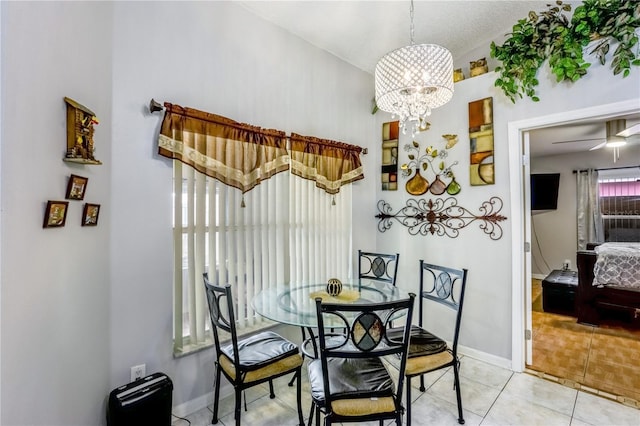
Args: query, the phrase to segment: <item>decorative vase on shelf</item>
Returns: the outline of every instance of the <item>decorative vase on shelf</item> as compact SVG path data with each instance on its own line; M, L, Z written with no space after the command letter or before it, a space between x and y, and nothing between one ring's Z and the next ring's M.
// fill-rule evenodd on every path
M415 174L412 178L408 180L405 186L406 190L409 194L417 196L425 194L429 189L429 181L420 174L420 170L416 167Z

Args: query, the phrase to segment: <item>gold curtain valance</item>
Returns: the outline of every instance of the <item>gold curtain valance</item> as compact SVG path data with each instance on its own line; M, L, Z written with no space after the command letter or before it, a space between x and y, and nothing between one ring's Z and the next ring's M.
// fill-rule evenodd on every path
M364 178L362 166L359 155L362 151L362 148L354 145L292 133L290 140L291 172L296 175L316 182L316 186L323 189L330 194L337 194L342 186Z
M181 106L165 103L165 113L158 140L159 154L163 156L181 161L202 173L240 190L244 193L275 174L289 169L289 158L286 148L287 139L285 133L277 130L266 129L237 122L228 118Z

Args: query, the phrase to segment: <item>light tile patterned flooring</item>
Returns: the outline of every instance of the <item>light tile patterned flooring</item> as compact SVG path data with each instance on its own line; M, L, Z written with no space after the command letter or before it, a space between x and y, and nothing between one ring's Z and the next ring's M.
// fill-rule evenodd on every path
M571 425L575 426L594 425L640 425L640 410L615 401L565 386L525 373L515 373L466 356L461 359L461 384L464 415L467 425ZM418 426L435 425L457 425L457 411L453 386L453 372L449 370L431 373L425 376L426 392L422 393L416 388L412 393L412 425ZM287 387L288 376L275 381L276 399L268 399L268 386L258 386L246 392L248 411L242 411L242 426L292 426L298 424L295 408L295 387ZM222 398L218 425L233 426L233 395ZM192 426L204 426L211 424L212 410L211 405L187 417ZM307 376L303 371L303 413L306 421L309 414L310 400ZM173 426L187 425L186 420L174 419ZM369 422L365 426L377 426L378 422ZM415 388L420 380L415 380L411 382Z
M560 383L579 389L585 386L589 388L615 395L619 401L631 406L640 407L640 329L629 328L624 322L606 321L599 327L578 324L575 317L554 314L542 312L542 305L535 300L540 300L541 285L539 280L533 280L532 286L533 312L533 364L528 368L558 378Z

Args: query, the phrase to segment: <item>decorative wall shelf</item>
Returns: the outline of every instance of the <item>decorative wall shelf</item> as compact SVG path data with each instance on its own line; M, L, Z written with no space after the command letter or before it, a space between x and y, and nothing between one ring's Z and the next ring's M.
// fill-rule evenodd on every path
M87 164L96 165L100 165L103 163L102 162L98 160L94 160L79 158L63 158L63 161L73 163Z
M94 113L88 108L65 96L64 100L67 106L67 149L63 161L83 164L98 165L103 163L94 157L94 125L98 124L98 120Z
M391 206L383 200L378 201L377 207L379 212L375 217L379 219L378 226L379 232L384 232L390 228L394 220L406 227L411 235L435 235L455 238L459 235L459 231L475 222L479 222L479 228L493 240L497 240L502 237L503 231L499 222L506 220L506 216L499 214L504 204L499 197L492 197L487 201L483 202L479 209L480 215L475 215L466 208L459 206L456 198L450 197L445 199L408 199L405 207L401 208L397 213L393 214Z

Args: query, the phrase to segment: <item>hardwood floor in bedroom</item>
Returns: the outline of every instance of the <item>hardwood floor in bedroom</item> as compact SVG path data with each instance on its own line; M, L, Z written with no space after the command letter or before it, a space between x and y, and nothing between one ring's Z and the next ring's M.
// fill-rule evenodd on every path
M532 314L533 330L533 364L526 367L542 377L550 378L570 387L603 395L628 405L640 408L640 329L625 328L624 323L612 321L605 322L599 327L578 324L575 317L542 312L542 294L541 281L534 279L532 283L533 310Z

